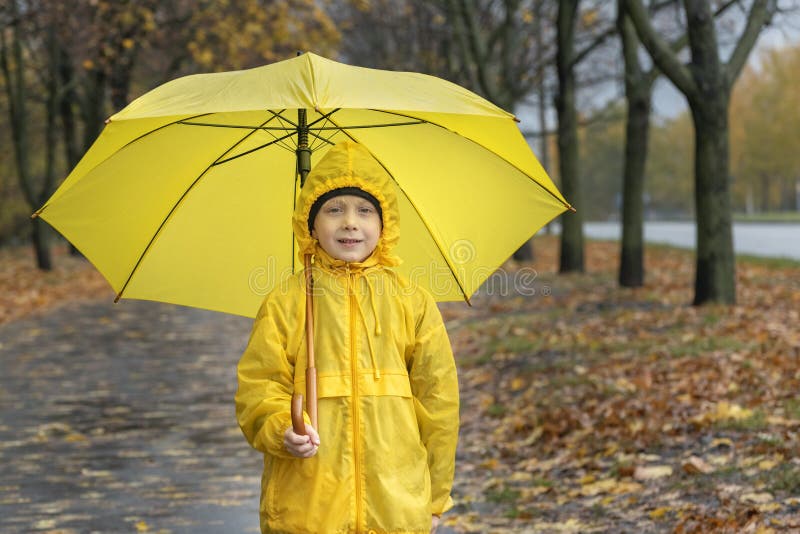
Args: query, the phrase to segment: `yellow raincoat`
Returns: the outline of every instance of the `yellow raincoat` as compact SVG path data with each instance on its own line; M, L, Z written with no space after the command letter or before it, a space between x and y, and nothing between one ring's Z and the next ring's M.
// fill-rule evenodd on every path
M283 434L290 425L290 399L294 390L305 391L306 342L304 333L305 301L304 272L297 273L266 296L256 318L250 340L238 366L237 419L251 446L265 453L260 511L262 532L321 533L429 533L432 514L441 514L452 506L451 493L458 428L458 390L455 365L445 327L433 298L424 290L413 287L390 268L399 262L391 252L399 237L397 201L388 174L362 146L347 141L332 148L310 173L296 205L293 223L301 254L313 252L315 344L319 402L318 407L320 446L316 455L308 459L293 458L283 447ZM309 234L307 220L311 205L324 192L351 185L369 192L382 204L384 228L374 253L361 263L347 263L330 257Z

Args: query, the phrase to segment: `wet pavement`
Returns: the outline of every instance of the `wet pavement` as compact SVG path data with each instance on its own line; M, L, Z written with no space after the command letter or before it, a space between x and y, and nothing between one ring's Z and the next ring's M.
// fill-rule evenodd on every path
M115 305L105 302L66 305L43 316L0 325L0 533L170 532L185 533L257 532L261 455L248 447L235 421L233 398L236 389L235 366L249 336L251 319L170 305L128 300Z

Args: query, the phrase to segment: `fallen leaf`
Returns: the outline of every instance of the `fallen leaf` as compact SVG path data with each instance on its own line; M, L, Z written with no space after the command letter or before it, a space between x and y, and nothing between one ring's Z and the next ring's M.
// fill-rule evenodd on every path
M618 481L614 479L607 479L583 485L580 492L584 496L593 496L598 494L611 492L617 485Z
M654 466L639 466L635 468L633 475L634 478L638 480L651 480L670 476L673 474L673 470L671 466L661 465Z
M654 520L662 518L666 513L670 511L670 507L660 507L655 509L650 512L649 513L650 518Z
M714 471L713 467L702 459L696 456L690 456L682 465L682 470L688 474L708 474Z
M772 494L765 492L759 493L745 493L740 496L739 500L742 502L756 504L764 504L772 502L773 498Z

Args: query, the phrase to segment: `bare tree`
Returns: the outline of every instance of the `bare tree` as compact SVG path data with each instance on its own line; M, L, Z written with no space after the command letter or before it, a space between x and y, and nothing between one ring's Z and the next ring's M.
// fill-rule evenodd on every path
M770 20L776 9L775 0L752 0L745 27L727 63L721 59L719 42L709 1L701 0L683 0L691 59L688 64L684 64L677 54L654 28L641 0L624 0L624 4L639 37L658 67L687 98L696 132L695 155L695 203L697 222L697 249L694 305L710 302L735 303L736 296L730 189L728 111L731 89L756 41L761 30Z

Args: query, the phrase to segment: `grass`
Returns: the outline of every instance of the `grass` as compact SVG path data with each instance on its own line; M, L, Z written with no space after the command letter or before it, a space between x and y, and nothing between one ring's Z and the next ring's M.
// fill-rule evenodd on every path
M751 431L759 431L764 430L769 427L765 413L761 410L757 409L748 417L740 419L727 419L715 422L714 427L720 430L729 430L750 432Z
M800 494L800 467L792 464L784 464L771 471L765 481L767 486L772 493L783 492L792 495L796 495Z
M800 221L800 212L796 211L788 211L784 212L771 212L748 214L733 214L734 222L772 223L777 222L795 223Z
M800 419L800 400L796 399L788 399L784 405L784 409L786 414L789 418L796 419Z
M486 492L486 497L487 501L498 504L513 503L519 499L521 492L512 488L505 486L498 490L493 489Z

